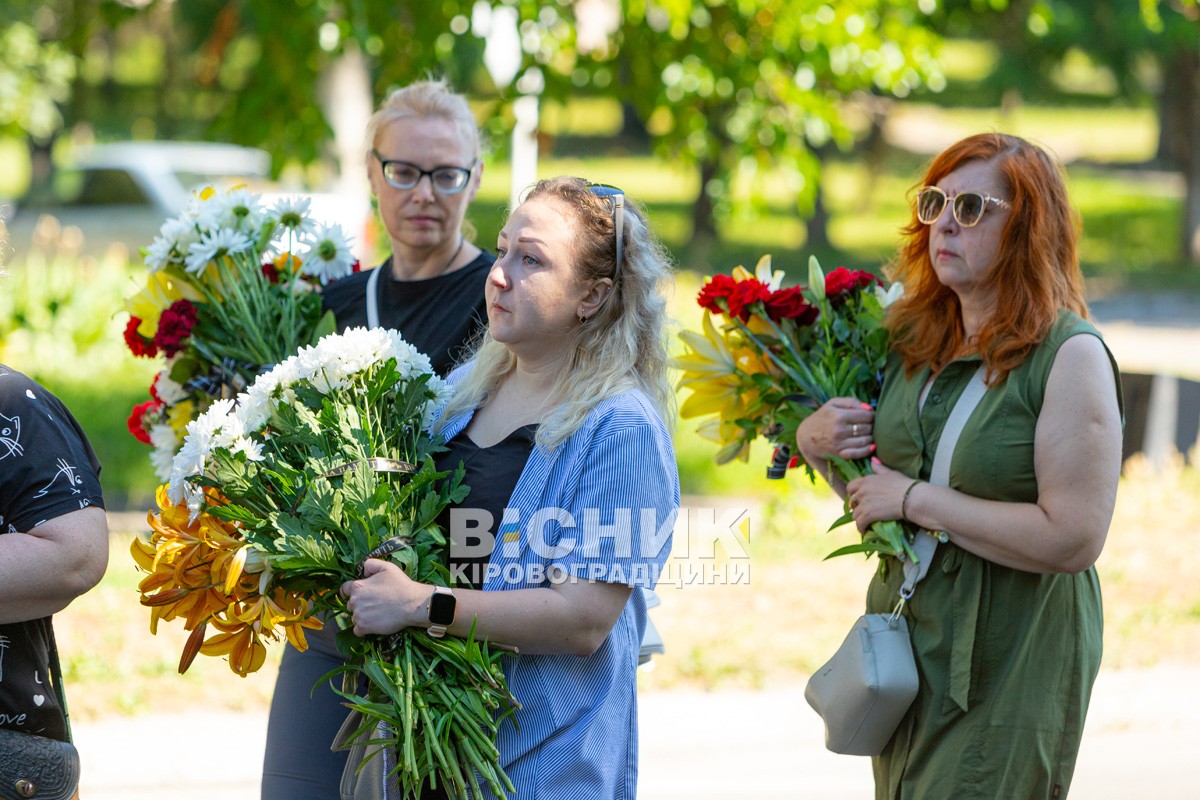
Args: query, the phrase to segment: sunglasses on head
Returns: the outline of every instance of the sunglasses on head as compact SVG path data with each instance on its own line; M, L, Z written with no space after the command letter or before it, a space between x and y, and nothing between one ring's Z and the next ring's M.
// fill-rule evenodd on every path
M952 200L952 213L958 224L964 227L972 227L979 223L989 203L993 203L1005 209L1012 207L1008 201L976 192L959 192ZM916 211L918 220L925 225L932 225L941 217L946 205L951 199L943 190L935 186L924 186L917 192Z
M402 160L386 159L376 150L372 149L372 154L379 160L384 180L394 188L406 190L415 188L423 177L428 176L433 189L440 194L449 195L460 193L467 185L477 161L473 161L470 167L438 166L431 170L424 170L417 165Z
M588 182L587 189L595 196L605 198L611 198L613 205L613 213L615 244L615 264L612 279L615 284L619 276L622 265L623 245L622 239L623 225L623 213L625 196L623 190L613 186Z

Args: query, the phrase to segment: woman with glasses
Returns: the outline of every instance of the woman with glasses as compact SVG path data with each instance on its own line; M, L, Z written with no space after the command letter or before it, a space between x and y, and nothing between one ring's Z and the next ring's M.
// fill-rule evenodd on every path
M391 254L378 268L348 276L324 289L324 307L333 311L340 330L357 326L393 328L430 357L434 370L444 376L465 353L468 343L481 332L487 313L483 288L495 257L470 242L464 232L466 211L478 190L483 169L480 132L464 97L450 91L444 81L422 81L394 91L369 120L366 135L366 166L378 210L391 242ZM288 645L283 657L270 711L262 790L262 800L327 800L337 797L347 754L329 748L347 713L340 698L320 678L345 663L334 642L336 624L308 637L309 649L302 653Z
M465 215L478 190L483 170L480 132L464 97L451 92L443 81L422 81L394 91L375 112L367 126L366 166L372 191L391 246L391 254L378 269L352 275L324 289L324 306L334 312L339 328L380 325L400 330L408 342L430 356L435 370L443 376L451 369L465 344L481 329L486 314L482 288L494 256L467 240Z
M1077 254L1078 225L1059 166L1040 148L1015 136L985 133L961 140L935 158L923 178L892 274L906 292L887 312L892 351L876 411L851 398L832 399L800 426L797 443L810 464L825 466L825 456L873 457L875 474L835 488L847 498L860 531L879 520L908 520L916 528L948 534L927 559L928 572L904 607L920 677L919 695L882 753L873 759L877 798L934 800L970 797L1061 798L1069 790L1091 691L1101 659L1102 601L1094 564L1103 548L1114 507L1121 461L1121 398L1117 365L1088 318ZM929 483L932 461L950 410L981 366L986 391L963 427L950 463L949 486ZM905 575L897 560L885 558L866 595L869 612L893 610Z
M673 397L666 366L664 290L671 276L668 262L639 211L619 190L568 177L539 182L500 231L495 264L487 278L488 333L470 361L449 376L456 391L437 423L450 448L443 461L466 464L467 508L449 510L451 541L473 538L485 545L451 558L451 573L463 574L479 589L457 588L448 593L414 582L390 562L368 560L364 579L343 585L357 634L390 634L406 627L423 627L435 635L476 636L515 647L521 653L502 661L510 689L522 707L500 725L500 761L521 797L635 798L637 767L636 665L647 612L641 588L652 588L670 550L670 535L679 503L679 483L671 439L663 420L670 417Z

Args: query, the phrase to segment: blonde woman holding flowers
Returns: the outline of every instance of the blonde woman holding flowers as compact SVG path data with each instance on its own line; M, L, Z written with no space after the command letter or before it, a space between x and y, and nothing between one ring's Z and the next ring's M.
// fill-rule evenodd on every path
M670 550L670 533L679 502L679 483L670 436L662 420L669 415L673 397L666 373L664 285L669 278L668 264L639 211L620 190L570 178L538 182L499 234L498 258L487 280L489 333L472 360L449 377L457 391L438 423L451 448L444 461L465 463L471 495L449 515L452 572L476 588L455 588L449 595L413 581L387 561L367 561L366 578L343 585L358 635L392 633L407 627L428 628L433 635L476 636L519 649L503 663L510 690L523 706L501 724L498 739L500 762L522 797L635 797L637 769L636 665L647 612L641 588L651 588Z
M1095 568L1113 513L1121 459L1121 399L1117 366L1087 315L1076 248L1078 228L1060 168L1042 149L1018 137L983 133L957 142L935 158L921 181L893 276L904 284L905 296L890 308L891 354L876 412L851 398L834 398L800 425L796 441L808 462L822 467L828 454L858 459L875 454L875 474L834 487L847 496L860 531L879 520L904 519L921 528L949 534L930 559L928 572L905 607L920 678L919 695L885 749L873 762L878 800L963 800L967 798L1063 798L1069 790L1091 691L1101 660L1102 618L1100 588ZM949 413L981 363L986 371L986 391L958 438L946 486L928 483L934 453ZM888 557L867 592L868 611L885 613L895 608L903 575L899 563Z
M392 92L367 123L365 163L380 216L388 232L392 253L377 269L356 273L331 284L323 292L323 306L334 312L339 330L360 326L396 328L410 344L430 357L434 371L444 376L482 329L486 315L484 284L495 257L468 241L464 231L466 211L478 190L483 170L480 132L464 96L451 92L444 81L421 81ZM324 630L309 636L309 649L302 653L289 646L284 655L270 713L262 790L262 800L325 800L336 797L347 754L328 749L347 713L340 698L325 683L313 688L324 674L345 663L334 642L335 624L329 622Z

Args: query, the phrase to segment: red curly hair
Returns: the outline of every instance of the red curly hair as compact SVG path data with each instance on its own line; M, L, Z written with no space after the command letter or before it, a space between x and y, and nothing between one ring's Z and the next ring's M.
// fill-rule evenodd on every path
M950 146L933 160L918 186L933 185L968 162L994 161L1007 190L1011 211L983 288L997 298L996 307L978 334L976 345L988 369L988 384L995 385L1003 380L1047 334L1061 309L1068 309L1087 319L1088 315L1077 251L1080 220L1070 205L1062 169L1043 149L1019 137L996 133L972 135ZM902 357L908 376L926 364L940 372L963 347L965 338L958 296L937 279L929 254L930 227L917 220L914 203L912 217L902 231L904 239L898 254L888 270L889 278L904 283L904 296L889 308L887 323L892 335L892 348Z

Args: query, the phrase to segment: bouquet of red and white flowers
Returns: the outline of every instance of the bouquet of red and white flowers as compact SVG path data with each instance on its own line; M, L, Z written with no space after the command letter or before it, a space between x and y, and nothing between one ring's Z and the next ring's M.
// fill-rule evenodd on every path
M739 266L729 275L713 275L702 288L696 301L705 309L701 333L686 331L680 334L688 350L674 362L683 372L679 385L692 391L679 410L683 418L713 415L699 429L700 434L720 445L715 460L724 464L736 458L747 462L751 443L760 436L775 445L775 476L800 464L800 457L791 455L798 425L814 410L832 397L849 396L874 404L878 399L887 353L887 332L882 323L885 308L903 292L900 283L885 290L881 280L869 273L840 267L825 275L816 258L809 258L809 286L781 287L783 272L771 270L770 256L764 256L753 274ZM876 523L860 543L836 550L835 555L856 552L896 554L910 549L900 522ZM830 461L844 481L870 473L867 460L848 461L834 457ZM848 513L834 523L834 527L850 520Z
M232 396L251 382L260 369L279 362L334 330L332 315L323 315L317 287L359 268L340 226L320 224L309 216L309 199L301 197L285 199L266 208L261 197L241 187L218 193L209 187L196 195L187 210L163 224L157 237L143 252L148 274L145 286L124 302L130 318L125 329L125 341L134 356L163 359L163 366L150 385L150 399L136 406L127 421L131 434L154 448L151 459L160 480L166 480L187 424L219 398Z

